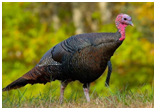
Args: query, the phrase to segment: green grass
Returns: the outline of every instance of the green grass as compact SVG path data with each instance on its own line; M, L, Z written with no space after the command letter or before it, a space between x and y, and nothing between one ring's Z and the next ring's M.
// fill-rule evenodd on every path
M117 89L114 91L112 91L109 87L106 91L110 94L97 94L95 89L94 91L90 93L91 102L87 103L84 95L83 92L76 91L72 92L70 96L68 98L64 97L64 101L63 104L60 105L59 100L59 96L56 95L56 89L58 88L52 89L44 93L40 93L40 92L34 96L33 97L30 93L29 97L26 97L25 94L27 91L27 89L24 90L26 91L21 92L20 90L16 90L18 91L17 94L11 94L10 96L9 92L5 93L5 95L2 95L2 107L5 108L57 108L62 107L67 108L65 107L78 108L76 107L86 108L86 107L90 108L94 107L99 108L112 108L133 107L137 108L138 107L145 108L145 107L149 108L153 108L154 106L154 90L150 91L146 90L137 92L135 91L129 90L128 91L127 86L125 88L121 90ZM138 89L137 91L140 89L138 87Z

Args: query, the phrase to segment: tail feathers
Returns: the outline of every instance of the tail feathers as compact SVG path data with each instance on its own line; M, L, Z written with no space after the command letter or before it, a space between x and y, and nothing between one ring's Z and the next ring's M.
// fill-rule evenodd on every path
M10 84L6 87L1 90L4 91L8 91L12 89L16 89L26 85L27 84L27 80L21 77L20 78Z
M6 87L1 90L4 91L8 91L12 89L16 89L24 86L27 84L43 83L46 84L46 83L51 81L51 77L50 73L51 74L48 67L46 66L37 66L35 67L31 70L18 79L13 82Z

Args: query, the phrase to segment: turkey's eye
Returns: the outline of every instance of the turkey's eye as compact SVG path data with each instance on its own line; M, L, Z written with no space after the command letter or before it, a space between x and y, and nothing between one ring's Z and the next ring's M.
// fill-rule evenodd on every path
M127 20L127 18L124 18L124 20Z

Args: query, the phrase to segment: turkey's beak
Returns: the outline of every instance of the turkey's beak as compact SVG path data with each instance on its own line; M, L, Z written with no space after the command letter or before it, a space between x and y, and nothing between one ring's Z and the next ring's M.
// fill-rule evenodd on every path
M134 26L131 20L129 23L129 25Z

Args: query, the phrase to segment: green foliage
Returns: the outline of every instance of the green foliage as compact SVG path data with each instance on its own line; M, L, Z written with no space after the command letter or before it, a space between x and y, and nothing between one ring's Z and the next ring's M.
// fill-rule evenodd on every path
M62 41L75 34L76 27L74 24L72 17L73 16L71 3L25 3L3 2L2 5L2 87L4 87L21 76L35 66L43 55L47 51L52 47L58 43ZM94 6L95 11L91 8L83 7L83 15L84 33L93 32L91 27L96 24L98 28L97 32L117 32L114 22L116 15L120 13L126 13L132 16L132 20L135 27L128 26L126 29L126 38L122 45L118 48L111 60L113 67L112 75L110 81L110 88L115 91L116 87L120 89L127 84L129 84L127 89L132 90L139 93L147 90L151 92L154 84L154 46L153 42L154 28L154 3L147 2L149 3L143 2L145 3L108 3L110 12L112 15L109 21L111 21L111 25L106 23L102 24L101 14L97 5L99 3L90 3L89 6ZM52 86L53 89L55 89L55 95L59 97L59 81L54 81L56 82L48 83L45 85L41 84L37 84L32 86L28 85L23 88L19 88L23 92L27 87L27 90L24 95L24 97L35 96L36 94L43 93L48 90ZM107 69L105 73L97 80L91 84L91 93L94 92L98 94L104 94L109 97L110 93L106 92L107 87L104 87ZM76 81L69 84L65 92L65 97L73 97L71 94L76 90L75 94L82 92L82 84ZM56 23L52 19L53 13L55 13L59 19L58 28L55 28ZM48 9L49 4L53 9L54 5L57 11L50 12ZM10 95L18 94L16 89L9 92ZM143 87L139 92L137 87ZM4 92L2 96L6 96L8 93ZM88 6L88 4L84 2L83 6ZM5 98L2 100L5 101Z

